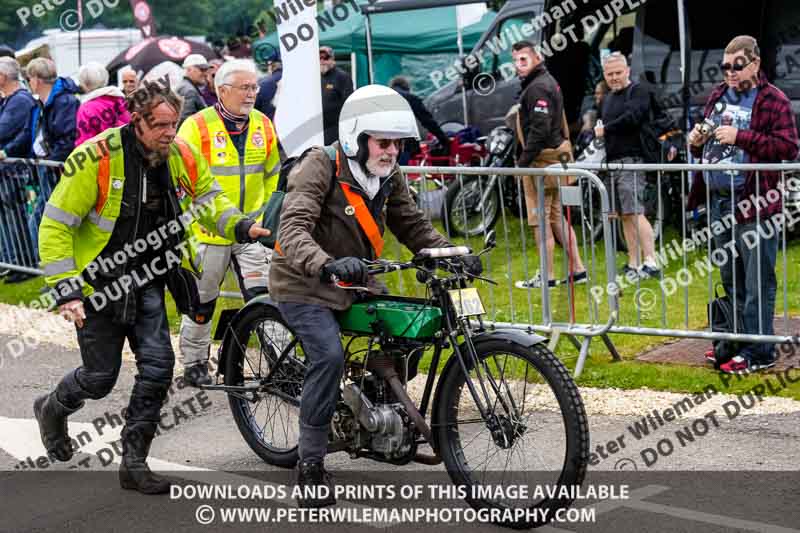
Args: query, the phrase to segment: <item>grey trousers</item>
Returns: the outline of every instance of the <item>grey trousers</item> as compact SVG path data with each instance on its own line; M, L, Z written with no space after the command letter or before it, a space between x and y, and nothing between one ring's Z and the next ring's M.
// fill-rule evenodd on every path
M202 278L197 282L202 310L194 317L183 315L180 330L180 349L185 367L208 361L211 339L212 319L216 302L220 292L220 286L230 265L233 269L242 294L246 302L259 295L267 293L271 251L257 243L225 245L201 245L199 252L202 257Z
M331 309L316 304L288 303L279 303L279 310L300 341L307 360L307 367L303 384L300 412L299 431L299 453L301 462L321 462L326 454L330 425L340 393L340 384L344 368L344 353L341 341L339 325Z

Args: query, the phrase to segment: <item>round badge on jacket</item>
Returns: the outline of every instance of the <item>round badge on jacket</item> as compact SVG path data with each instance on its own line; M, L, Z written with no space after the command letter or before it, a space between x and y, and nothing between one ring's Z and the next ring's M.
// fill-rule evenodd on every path
M348 205L345 209L345 214L349 216L353 216L355 213L355 209L352 205Z
M254 146L257 147L263 147L264 143L264 139L260 131L257 131L253 133L252 140Z

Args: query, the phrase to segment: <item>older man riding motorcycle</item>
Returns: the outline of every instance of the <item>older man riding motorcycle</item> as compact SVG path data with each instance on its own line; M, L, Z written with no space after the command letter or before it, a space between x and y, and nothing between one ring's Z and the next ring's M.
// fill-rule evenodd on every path
M364 259L371 260L380 256L384 245L383 235L387 226L402 243L415 253L426 247L451 246L416 206L396 162L404 139L420 139L417 123L410 106L402 96L386 86L370 85L355 91L346 101L340 114L339 139L328 150L316 146L302 154L290 172L270 279L270 293L287 322L301 342L308 363L301 397L298 484L302 486L330 486L330 477L324 467L330 424L339 395L339 386L344 368L344 352L339 338L340 329L334 314L351 306L356 295L333 284L333 279L362 286L371 283ZM329 497L301 498L297 503L305 508L335 504L335 498ZM481 272L480 258L468 255L464 261L467 270L476 275Z

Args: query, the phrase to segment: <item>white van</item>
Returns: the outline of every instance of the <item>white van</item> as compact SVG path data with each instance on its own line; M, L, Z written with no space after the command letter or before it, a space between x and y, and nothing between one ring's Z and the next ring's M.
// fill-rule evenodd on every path
M81 50L80 61L78 51L78 32L68 32L58 29L44 30L44 36L31 41L21 50L16 53L17 58L23 58L42 46L47 46L49 54L56 64L58 75L76 78L80 65L93 60L105 65L120 53L133 45L139 43L142 39L141 31L137 28L129 29L92 29L80 31Z

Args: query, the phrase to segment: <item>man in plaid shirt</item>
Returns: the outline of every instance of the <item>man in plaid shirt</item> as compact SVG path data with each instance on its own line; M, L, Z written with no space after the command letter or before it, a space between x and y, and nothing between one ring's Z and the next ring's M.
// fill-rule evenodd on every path
M739 323L738 332L772 335L777 282L775 268L781 225L782 197L780 172L708 171L694 178L687 208L692 209L710 200L711 230L725 226L725 231L713 231L715 248L725 250L724 261L717 261L726 293L735 303ZM703 114L714 123L711 132L704 135L699 123L689 134L692 154L704 163L778 163L796 158L798 153L798 136L790 101L783 92L768 82L760 67L760 52L756 40L749 36L738 36L727 45L721 67L725 80L711 93ZM740 374L775 366L774 344L738 344L718 343L717 349L706 354L707 359L715 361L723 372Z

